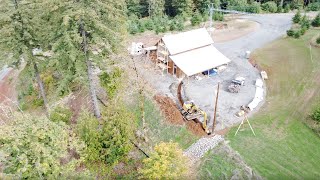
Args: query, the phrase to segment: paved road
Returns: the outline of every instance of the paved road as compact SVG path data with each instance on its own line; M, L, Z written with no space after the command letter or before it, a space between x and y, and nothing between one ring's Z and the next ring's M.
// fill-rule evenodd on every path
M3 68L0 72L0 81L2 81L2 79L6 77L6 76L10 71L12 68Z

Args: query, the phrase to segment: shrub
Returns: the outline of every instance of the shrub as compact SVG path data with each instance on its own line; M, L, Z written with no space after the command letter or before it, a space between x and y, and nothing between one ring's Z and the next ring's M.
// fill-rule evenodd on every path
M248 3L247 5L247 0L229 0L228 3L227 9L241 11L246 11L247 7Z
M192 15L191 20L192 27L193 26L199 25L202 21L202 17L198 11L197 11Z
M293 37L297 39L300 38L301 34L301 31L295 31L294 36Z
M293 22L295 23L299 23L301 20L301 14L299 10L294 16L292 19Z
M6 124L2 125L0 133L0 152L1 156L0 161L2 168L4 174L13 174L19 176L13 179L65 179L67 173L68 174L75 173L76 167L79 167L83 157L86 157L83 153L85 150L85 144L73 135L70 135L68 128L64 123L55 123L44 117L35 117L25 113L23 115L17 114ZM69 155L68 151L72 150L77 157L77 158ZM81 172L77 172L79 177ZM88 179L86 178L82 177L82 179Z
M320 2L313 2L315 3L310 3L307 8L309 11L319 11L320 9Z
M320 44L320 37L319 37L316 39L316 43L319 44Z
M310 27L310 21L306 15L304 15L299 23L303 29L304 28L309 29Z
M313 20L311 24L312 24L312 26L316 27L320 27L320 12Z
M296 9L300 10L303 9L303 5L304 7L303 1L299 0L295 1L292 1L290 5L291 7L291 9Z
M144 21L144 27L148 30L153 30L154 28L154 24L151 18L146 18Z
M170 23L170 31L176 31L174 30L182 31L184 28L184 22L181 16L177 16L171 20Z
M212 20L219 21L223 21L224 19L224 14L219 12L216 12L214 13L212 18L214 19Z
M275 2L271 1L267 2L261 5L262 9L263 10L267 12L269 12L273 13L277 12L277 4Z
M300 35L304 35L307 29L306 27L301 27L300 31Z
M320 107L317 107L313 112L311 115L311 118L316 121L320 122Z
M261 11L261 4L257 2L253 2L253 3L247 6L246 11L252 13L260 13Z
M277 8L277 13L282 13L283 11L282 5L281 7L280 4Z
M137 125L136 120L129 110L118 101L116 104L112 104L103 111L103 114L100 120L91 115L87 112L83 112L80 116L77 126L77 133L80 137L85 143L87 147L86 152L87 152L87 156L85 160L86 163L91 170L100 172L103 171L103 173L108 174L113 167L121 161L125 159L132 146L129 139L133 138L135 129Z
M288 4L286 4L284 8L284 13L288 13L290 10L290 5Z
M54 122L58 122L61 121L67 123L65 124L70 124L71 116L72 118L72 113L70 109L65 107L64 107L59 106L55 108L50 114L50 120Z
M115 95L117 91L121 86L121 84L120 77L122 76L122 72L120 68L115 68L111 73L103 72L99 77L102 87L104 87L107 92L109 98L113 98Z
M287 35L290 37L294 36L295 32L294 30L290 29L291 30L287 30Z
M177 143L165 143L163 142L155 146L154 151L149 158L143 160L144 167L138 171L141 173L143 179L189 179L191 174L188 159L187 157L183 155L183 152L181 148L179 148Z

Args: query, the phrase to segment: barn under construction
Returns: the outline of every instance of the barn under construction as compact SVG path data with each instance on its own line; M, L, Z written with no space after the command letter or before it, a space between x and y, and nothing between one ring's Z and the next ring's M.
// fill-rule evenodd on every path
M159 67L164 70L178 78L188 77L194 75L216 68L218 68L226 65L231 61L226 57L219 51L213 46L213 41L211 37L205 28L198 29L176 34L166 35L157 43L157 58L156 62Z

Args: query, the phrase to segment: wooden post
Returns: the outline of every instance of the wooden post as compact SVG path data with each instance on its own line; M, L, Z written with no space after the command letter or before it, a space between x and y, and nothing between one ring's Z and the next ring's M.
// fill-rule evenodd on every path
M214 132L214 131L216 123L216 117L217 105L219 92L220 82L218 82L217 92L215 102L214 117L212 131L213 134Z

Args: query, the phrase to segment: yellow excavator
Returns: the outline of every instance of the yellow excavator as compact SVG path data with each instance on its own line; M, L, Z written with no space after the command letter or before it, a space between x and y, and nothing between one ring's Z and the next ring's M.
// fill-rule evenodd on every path
M185 119L189 121L190 120L197 120L201 123L203 128L208 135L212 134L211 133L207 126L207 120L208 122L207 114L201 109L195 105L193 101L187 101L183 103L183 107L182 112L181 112Z

